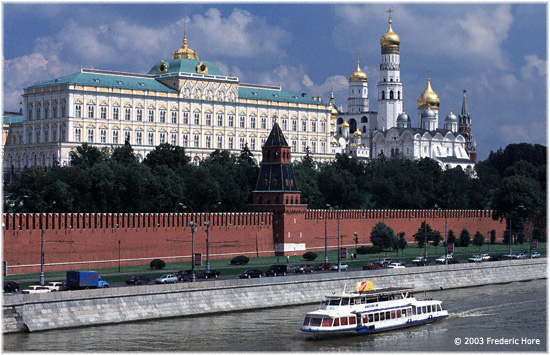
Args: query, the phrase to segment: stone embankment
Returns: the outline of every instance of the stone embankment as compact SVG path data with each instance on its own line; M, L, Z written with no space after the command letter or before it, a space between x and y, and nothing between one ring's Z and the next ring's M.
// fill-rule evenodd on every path
M65 328L111 324L143 320L279 307L320 302L326 294L354 288L357 281L373 280L375 288L392 287L411 287L419 291L427 291L543 279L547 278L547 264L545 259L533 259L470 264L440 265L370 271L352 271L340 273L320 273L243 280L239 279L165 285L151 285L24 295L3 295L3 333L40 331Z

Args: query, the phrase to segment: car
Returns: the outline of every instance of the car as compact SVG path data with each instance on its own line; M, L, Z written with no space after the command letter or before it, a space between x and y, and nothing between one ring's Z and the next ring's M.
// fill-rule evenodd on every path
M539 252L532 252L530 255L531 258L540 258L541 256Z
M397 264L402 266L406 266L406 262L403 261L398 259L398 260L391 261L393 262L391 263Z
M297 271L297 267L294 265L287 265L287 272L289 273L293 272L297 272L296 269Z
M363 265L362 269L365 270L375 270L380 268L380 265L378 263L374 263L370 262Z
M388 265L392 262L392 259L390 258L380 258L377 262L379 265L384 267Z
M49 288L50 287L39 285L31 285L26 288L22 290L22 293L31 294L44 293L48 293L53 291Z
M432 264L429 258L425 258L421 256L420 257L416 257L416 258L412 260L412 264L416 266L424 266Z
M3 284L3 292L6 293L17 292L20 290L20 286L17 282L11 281L4 281Z
M511 258L514 259L525 259L527 258L527 254L525 254L522 252L517 252L519 253L512 254Z
M220 273L218 271L211 269L207 269L205 270L204 270L198 274L197 273L197 278L202 278L207 279L212 278L216 278L218 277Z
M458 264L461 262L458 259L454 258L450 258L447 260L447 264Z
M251 269L249 270L247 270L240 274L239 275L240 278L261 278L263 274L263 272L259 270Z
M480 255L482 254L477 254L475 255L474 255L468 259L468 262L472 263L473 262L482 262L483 260L482 256Z
M52 290L52 292L57 291L62 291L67 290L67 288L64 282L50 282L45 286Z
M405 268L405 266L400 263L397 263L393 262L387 265L388 268Z
M281 265L271 265L269 269L265 272L265 275L268 276L286 275L288 271L287 265L283 264L279 264Z
M507 259L505 255L495 254L490 256L489 261L499 261Z
M193 270L180 270L176 275L178 279L178 281L192 281L193 279ZM196 276L196 271L195 273L195 278Z
M165 274L160 277L156 279L155 278L155 283L159 284L176 283L178 280L177 276L175 274L171 273L169 274Z
M480 254L482 258L483 261L489 261L490 259L490 258L489 254Z
M501 257L504 259L512 259L512 254L510 253L506 253L508 254L505 254Z
M311 273L315 270L314 269L313 265L309 264L301 264L299 265L298 265L295 271L297 273L304 273L308 272Z
M332 265L329 263L320 263L315 266L315 270L329 270Z
M139 284L147 284L151 281L150 277L142 275L135 275L125 281L125 283L129 285L132 284L136 285Z
M342 270L346 270L348 269L348 265L344 263L339 263L341 264L336 264L331 266L330 270L335 271L339 269Z
M435 262L438 264L445 264L445 260L446 258L448 262L449 259L452 259L452 255L450 254L447 255L443 255L436 259Z

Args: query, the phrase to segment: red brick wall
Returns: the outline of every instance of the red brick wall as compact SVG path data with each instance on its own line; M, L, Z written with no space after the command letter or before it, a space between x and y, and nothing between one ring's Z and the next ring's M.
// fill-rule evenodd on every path
M419 211L415 210L337 211L307 211L305 205L288 205L269 212L243 213L179 214L3 214L3 261L7 261L9 274L40 272L41 229L44 230L45 271L117 267L119 260L119 240L121 265L135 265L148 264L153 258L160 258L167 262L191 260L191 230L187 225L192 219L198 226L195 234L195 253L203 253L203 264L206 256L206 236L204 222L210 220L210 258L231 258L237 255L246 255L250 257L274 255L275 243L305 243L308 250L319 252L324 250L325 220L327 224L328 243L330 250L337 247L337 227L339 214L342 245L354 248L353 233L358 232L359 246L370 244L369 234L379 220L392 227L395 233L404 232L409 243L425 218L430 226L444 234L446 224L458 236L465 227L472 236L479 230L489 242L489 230L497 230L497 240L501 240L505 227L504 223L492 220L490 211Z

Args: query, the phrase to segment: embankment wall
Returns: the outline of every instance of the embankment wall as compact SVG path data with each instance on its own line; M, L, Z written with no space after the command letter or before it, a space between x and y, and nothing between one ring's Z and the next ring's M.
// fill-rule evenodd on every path
M7 262L8 274L40 272L40 252L44 249L44 272L149 264L152 259L159 258L167 262L188 262L192 260L192 233L188 224L191 220L198 226L194 235L195 253L202 253L204 261L206 253L206 232L205 221L210 221L209 236L209 258L231 258L237 255L252 257L275 255L301 255L306 251L324 251L326 226L328 248L332 250L337 248L338 229L341 236L341 246L351 248L370 244L370 234L375 224L381 221L392 228L395 233L404 232L407 241L414 244L413 237L424 221L444 236L445 230L453 230L457 239L462 229L467 229L472 237L479 230L485 237L485 241L489 243L489 232L495 229L498 242L502 239L506 226L504 222L492 220L492 211L450 210L346 210L339 211L308 210L302 205L292 205L280 213L261 212L253 213L107 214L3 214L3 261ZM358 243L353 242L355 232L358 237Z
M143 320L197 315L295 305L319 302L327 294L341 291L344 287L353 288L357 281L373 280L375 288L392 287L412 287L418 291L426 291L542 279L546 279L546 259L528 259L470 264L440 265L401 269L388 269L372 271L353 271L341 273L325 273L245 280L225 280L167 285L152 285L76 291L66 291L47 294L17 295L3 295L3 332L41 331L54 329L119 323Z

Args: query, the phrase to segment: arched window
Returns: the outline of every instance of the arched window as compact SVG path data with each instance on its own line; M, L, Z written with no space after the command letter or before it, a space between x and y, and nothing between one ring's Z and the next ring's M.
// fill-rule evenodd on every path
M385 93L383 90L381 93L381 99L384 100L385 98Z
M394 98L394 94L392 89L390 92L390 99L393 99Z

